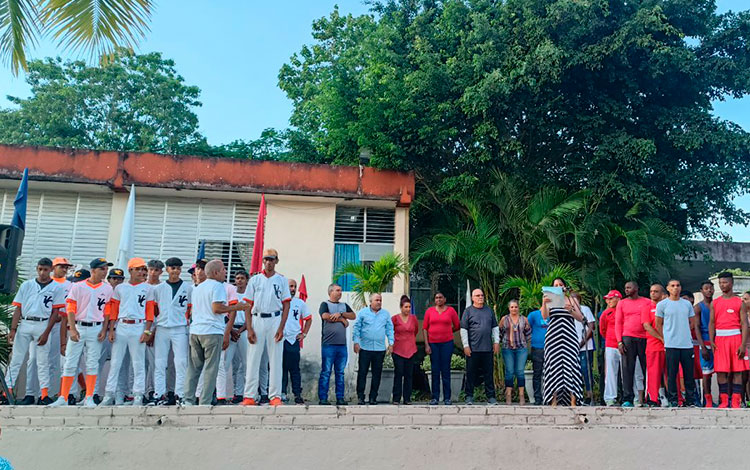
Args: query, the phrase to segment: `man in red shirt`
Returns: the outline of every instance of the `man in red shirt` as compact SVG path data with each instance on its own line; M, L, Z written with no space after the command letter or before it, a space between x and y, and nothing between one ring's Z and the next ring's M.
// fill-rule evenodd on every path
M656 304L666 297L666 292L663 286L659 282L651 285L649 294L651 302L642 309L642 319L643 327L647 333L646 356L646 404L649 406L660 406L659 390L665 375L665 364L666 356L663 336L658 332L655 326L656 312Z
M604 310L600 316L600 333L605 339L605 351L604 355L605 359L605 382L603 398L607 406L613 406L617 395L618 378L620 377L621 355L617 347L617 340L615 328L615 309L622 296L620 292L616 290L611 290L604 298L608 308Z
M635 396L633 392L636 365L636 361L639 361L644 378L646 373L646 341L647 335L641 320L641 315L643 308L650 305L650 299L638 296L638 282L630 281L625 284L625 297L617 305L615 315L616 319L615 324L619 350L623 357L623 407L632 407Z
M720 396L719 408L727 408L729 404L729 395L732 395L732 408L739 408L741 403L742 383L742 372L748 370L748 361L745 357L747 340L747 311L741 299L733 293L733 275L727 271L718 275L719 286L722 292L720 297L712 301L710 311L709 333L712 346L715 353L714 362L714 368L719 386ZM733 374L732 384L728 384L729 373Z

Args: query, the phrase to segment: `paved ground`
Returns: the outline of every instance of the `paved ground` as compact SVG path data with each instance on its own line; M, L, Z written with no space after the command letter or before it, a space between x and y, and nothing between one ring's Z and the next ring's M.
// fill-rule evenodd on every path
M0 453L18 468L78 469L223 468L233 464L240 468L278 467L345 469L539 468L658 469L705 468L728 465L747 468L746 444L750 420L750 410L674 409L563 408L460 406L443 407L382 405L339 407L192 407L188 408L142 407L82 408L0 407Z

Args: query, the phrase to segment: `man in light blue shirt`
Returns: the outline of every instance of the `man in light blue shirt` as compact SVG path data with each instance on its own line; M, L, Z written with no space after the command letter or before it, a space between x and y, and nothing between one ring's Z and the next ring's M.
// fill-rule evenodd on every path
M362 309L358 312L354 323L352 340L354 344L353 349L358 356L357 392L359 405L365 405L365 387L368 370L372 369L372 376L369 397L369 404L373 405L377 404L377 398L386 350L390 355L394 339L394 331L390 313L382 308L382 296L378 293L372 293L370 297L370 306ZM384 342L387 337L388 345Z

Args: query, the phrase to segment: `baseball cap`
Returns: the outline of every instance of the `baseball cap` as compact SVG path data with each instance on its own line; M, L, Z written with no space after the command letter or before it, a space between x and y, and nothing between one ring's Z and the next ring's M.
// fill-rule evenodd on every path
M71 281L74 282L79 282L83 281L91 277L90 271L87 270L82 268L76 271L75 272L72 277Z
M129 269L141 267L146 267L147 265L144 259L142 258L134 257L136 258L132 258L128 261L127 268Z
M108 262L105 258L96 258L90 262L90 268L92 269L96 269L96 268L113 266L113 263Z
M109 271L107 278L123 278L124 280L124 271L118 268L114 268Z
M148 260L147 266L148 268L155 269L162 269L164 268L164 264L161 260L153 259L149 261Z
M191 267L188 271L189 275L194 273L196 268L198 267L204 270L207 263L208 262L204 259L198 259Z
M170 257L172 258L168 258L165 262L166 267L179 267L183 266L183 263L181 259L177 257Z
M610 290L604 297L604 299L615 298L622 299L622 294L617 290Z
M57 257L53 259L53 266L62 265L72 266L72 264L67 258L63 257Z

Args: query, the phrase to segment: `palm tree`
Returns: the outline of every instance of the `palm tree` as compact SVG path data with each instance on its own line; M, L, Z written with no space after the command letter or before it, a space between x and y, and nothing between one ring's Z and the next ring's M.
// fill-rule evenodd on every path
M353 290L355 293L355 308L359 309L365 306L368 294L383 292L394 279L399 276L408 274L409 268L408 264L400 254L389 253L384 255L372 264L368 265L357 262L346 263L337 270L333 277L334 281L342 276L349 274L353 276L355 280Z
M19 69L27 69L27 51L37 43L41 37L50 36L63 48L80 51L86 51L92 56L111 54L117 46L131 48L149 31L149 24L154 3L152 0L0 0L0 54L5 62L9 63L14 74L18 73Z
M542 287L547 286L551 286L556 278L563 278L572 289L577 290L580 284L578 280L579 276L579 272L570 266L566 265L560 265L555 267L539 278L528 278L520 276L511 276L506 279L500 287L501 294L507 294L513 291L517 291L518 300L522 312L527 314L531 311L540 308L543 296L542 291Z

